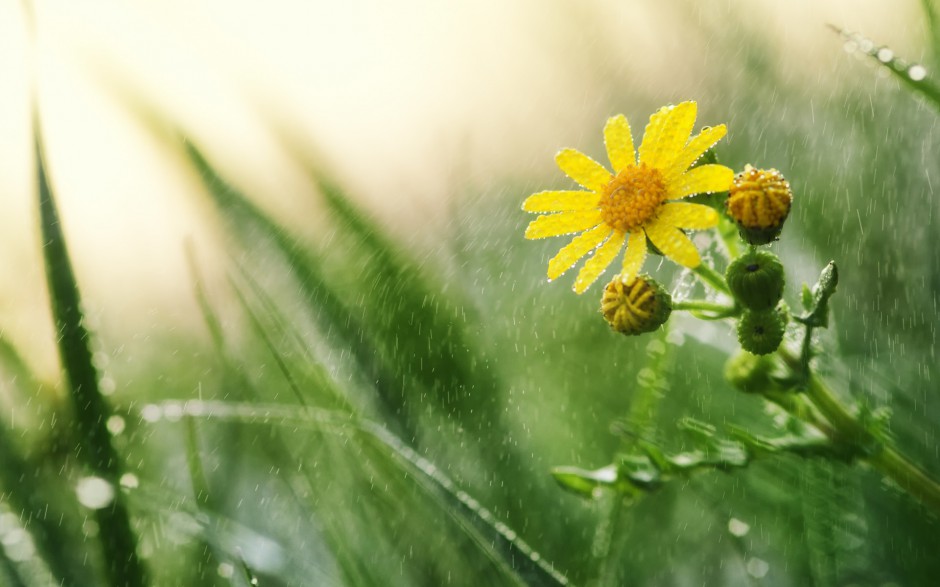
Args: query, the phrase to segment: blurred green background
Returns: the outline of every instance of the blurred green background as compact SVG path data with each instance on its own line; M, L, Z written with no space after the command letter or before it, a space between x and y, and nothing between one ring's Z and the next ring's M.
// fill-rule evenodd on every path
M788 300L831 258L841 267L833 324L822 336L821 372L840 393L892 409L890 431L907 453L940 477L936 352L940 261L935 187L940 176L938 110L826 24L861 32L929 72L940 63L935 2L602 2L348 3L94 2L5 2L0 9L0 334L0 444L0 584L106 584L95 501L76 445L73 408L60 370L44 277L30 114L34 86L49 176L81 293L100 389L115 410L106 423L127 470L116 490L126 497L141 556L155 585L334 585L553 585L566 580L581 585L928 585L940 572L938 518L863 467L781 456L736 472L699 474L626 507L613 494L587 499L563 491L548 473L553 466L605 467L623 446L623 419L638 418L637 397L660 396L648 433L671 450L687 446L675 423L684 416L767 431L773 424L757 398L739 395L722 380L722 365L736 343L728 327L675 316L667 333L631 339L613 335L597 313L598 285L581 297L570 292L571 274L546 284L545 265L564 240L523 241L522 199L536 190L570 187L552 161L556 150L570 145L604 161L601 128L608 115L626 113L637 139L649 115L663 104L694 98L699 104L698 127L726 122L730 133L716 149L722 163L739 170L747 163L780 169L794 186L794 211L776 249L788 267ZM646 268L676 292L689 289L691 277L652 260ZM62 540L45 548L36 527Z

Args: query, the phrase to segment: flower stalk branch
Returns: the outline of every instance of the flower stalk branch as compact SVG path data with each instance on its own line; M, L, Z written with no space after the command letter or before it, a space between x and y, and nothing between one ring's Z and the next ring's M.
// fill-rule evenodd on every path
M936 512L940 513L940 482L932 478L910 459L885 439L877 437L871 430L867 428L822 380L819 376L809 372L804 393L832 427L830 433L834 436L833 440L847 443L855 448L869 464L890 478L903 490L916 498ZM778 353L788 366L795 370L802 369L802 361L787 349L781 348Z

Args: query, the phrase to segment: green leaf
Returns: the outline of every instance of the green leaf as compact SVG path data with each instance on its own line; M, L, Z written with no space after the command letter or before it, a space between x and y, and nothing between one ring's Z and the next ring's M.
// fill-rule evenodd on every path
M648 491L656 489L661 485L661 474L659 469L651 458L646 455L629 454L620 456L619 463L619 468L620 474L628 480L632 484L644 490Z
M117 488L122 469L121 460L111 441L106 425L111 411L98 386L98 375L93 364L89 341L90 336L84 325L80 294L70 261L61 222L46 172L38 131L34 138L39 204L40 227L43 243L43 252L51 309L57 335L57 345L75 418L76 437L80 446L77 452L92 472ZM136 551L137 540L121 491L115 490L112 506L97 509L94 514L100 529L99 536L110 585L135 587L146 584L146 571Z
M813 297L812 292L810 288L807 284L803 283L801 293L801 302L802 306L805 311L810 311L813 305Z
M595 470L587 470L575 467L566 466L556 467L550 471L555 480L562 488L584 497L594 497L594 492L599 488L615 488L618 481L618 469L616 465L611 465Z
M807 319L808 323L816 327L826 328L828 326L829 308L828 303L831 296L835 293L838 282L838 271L834 261L830 261L822 271L817 282L812 288L813 304L813 308Z
M926 69L921 64L911 64L895 56L894 51L885 46L877 46L872 41L860 34L837 28L831 27L850 43L870 57L889 71L906 87L922 95L936 108L940 109L940 87L929 77ZM928 13L931 17L930 24L935 29L931 32L935 35L936 15L931 9Z

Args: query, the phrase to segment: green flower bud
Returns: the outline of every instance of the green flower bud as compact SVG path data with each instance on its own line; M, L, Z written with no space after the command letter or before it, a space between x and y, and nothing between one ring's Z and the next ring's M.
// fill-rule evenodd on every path
M655 281L647 275L640 275L628 284L624 282L622 276L618 275L605 287L601 302L601 312L613 330L626 335L636 335L653 331L666 322L672 310L671 296Z
M743 349L755 355L765 355L776 351L783 339L786 323L786 313L782 310L773 309L762 311L745 311L738 324L737 332L739 341Z
M776 306L782 297L785 283L784 269L777 256L769 252L763 251L751 250L732 262L726 272L726 280L731 291L736 300L747 309L756 311L769 310Z
M765 355L755 355L749 352L742 351L730 357L724 366L724 375L727 381L738 390L747 393L760 393L775 390L779 387L772 376L777 367L772 357Z
M742 239L753 245L763 245L771 242L779 236L792 204L792 192L789 184L780 172L774 169L765 170L746 165L745 170L736 176L730 189L726 205L727 214L737 223Z

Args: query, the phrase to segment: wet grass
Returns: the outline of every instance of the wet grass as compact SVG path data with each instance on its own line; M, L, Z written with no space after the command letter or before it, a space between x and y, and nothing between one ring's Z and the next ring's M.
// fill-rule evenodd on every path
M151 338L151 356L111 362L119 393L103 395L81 304L81 277L72 272L66 240L41 150L37 148L37 206L67 403L48 437L26 445L15 421L0 420L0 529L0 579L4 584L393 585L726 584L837 584L854 582L925 584L939 572L937 520L871 472L843 464L781 456L733 472L699 475L630 505L606 494L585 497L562 491L549 473L557 465L597 469L643 438L680 451L690 443L675 423L687 415L717 425L746 423L756 433L772 425L757 399L734 393L721 378L731 334L679 321L668 333L637 340L615 337L597 317L593 301L571 295L565 282L543 284L544 261L557 245L522 242L523 214L517 210L528 188L513 184L492 186L517 198L469 197L445 244L459 273L418 261L363 212L337 182L306 161L335 232L329 248L304 240L276 222L259 201L237 190L194 143L186 142L182 159L198 174L227 237L226 282L207 284L199 250L189 247L192 288L207 333L204 341L164 335ZM831 306L835 325L821 340L825 374L872 404L893 407L890 433L935 473L939 407L933 400L940 273L940 255L922 244L938 240L930 176L938 177L935 133L937 99L930 77L910 80L910 64L882 64L907 76L902 85L877 82L874 68L850 61L856 85L815 108L819 123L777 114L802 103L806 90L782 87L763 51L757 48L738 63L750 75L751 92L734 96L736 138L718 150L727 165L760 164L782 168L797 188L797 209L781 254L802 271L798 258L840 258L841 287ZM41 387L11 341L0 337L0 372L20 399ZM116 489L113 501L95 510L79 502L74 489L86 476L100 477ZM105 353L122 344L102 334Z

